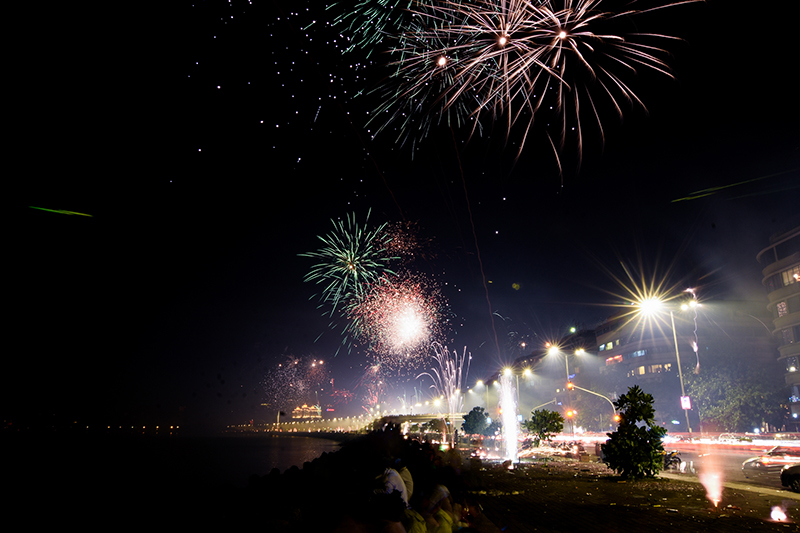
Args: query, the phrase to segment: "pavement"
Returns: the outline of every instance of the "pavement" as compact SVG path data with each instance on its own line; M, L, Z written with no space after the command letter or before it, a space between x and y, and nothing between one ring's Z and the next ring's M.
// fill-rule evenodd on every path
M723 487L735 490L748 491L778 497L800 501L800 493L796 493L788 490L761 486L737 482L723 482ZM684 474L679 474L663 472L658 476L662 478L693 483L701 483L699 479L695 476Z
M721 504L717 506L711 504L698 478L692 475L665 473L656 479L620 480L601 463L568 460L534 464L523 464L511 471L496 465L485 463L478 477L480 486L468 493L478 518L473 523L473 528L481 533L516 532L554 533L594 529L607 533L645 530L649 533L700 532L704 533L742 531L798 531L797 525L800 521L800 495L789 491L735 482L725 482ZM783 519L777 520L770 514L776 507L786 512Z

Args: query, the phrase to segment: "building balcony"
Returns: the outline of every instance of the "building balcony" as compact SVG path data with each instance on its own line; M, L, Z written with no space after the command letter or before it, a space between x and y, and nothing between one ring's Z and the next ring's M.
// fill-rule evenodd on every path
M782 287L774 291L768 293L769 304L768 309L772 310L778 302L787 300L789 298L800 295L800 283L793 283L793 284Z
M778 318L774 319L773 323L776 329L775 334L776 334L781 330L793 327L794 326L800 325L800 311L796 312L790 313Z
M779 351L780 355L778 359L782 360L794 356L800 356L800 342L796 342L784 345L779 347Z
M765 280L771 276L800 262L800 252L796 252L769 265L761 271Z

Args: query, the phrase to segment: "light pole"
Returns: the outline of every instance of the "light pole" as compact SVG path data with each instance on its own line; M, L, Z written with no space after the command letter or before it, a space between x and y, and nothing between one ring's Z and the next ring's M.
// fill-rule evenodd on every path
M674 315L672 310L670 310L671 325L673 334L673 338L678 368L682 396L681 401L686 397L684 386L679 350L674 320ZM691 435L692 431L689 420L688 410L682 405L685 414L688 430Z
M679 348L677 340L677 336L674 319L674 314L672 309L669 310L672 331L681 389L681 405L684 410L688 431L691 435L692 431L689 419L687 406L683 404L683 400L686 396L685 391L681 365ZM638 306L645 315L653 315L657 310L663 306L663 302L659 298L653 297L639 302Z
M602 398L609 402L612 408L613 415L612 416L612 420L617 421L618 417L617 416L616 409L613 403L609 398L605 396L595 392L575 385L571 382L567 382L567 389L577 389L594 395Z

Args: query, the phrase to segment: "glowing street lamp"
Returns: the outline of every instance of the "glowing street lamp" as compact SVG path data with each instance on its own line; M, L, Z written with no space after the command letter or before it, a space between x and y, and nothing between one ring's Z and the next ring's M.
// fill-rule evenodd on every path
M674 319L674 313L670 307L669 312L674 344L681 388L681 404L685 414L688 431L692 432L689 420L688 411L691 407L689 399L685 393L679 349ZM651 297L643 300L638 303L638 307L643 314L647 316L651 316L659 312L664 306L663 301L656 297ZM692 303L691 307L695 307L697 303L695 298ZM690 292L694 295L693 289L689 289L685 292Z

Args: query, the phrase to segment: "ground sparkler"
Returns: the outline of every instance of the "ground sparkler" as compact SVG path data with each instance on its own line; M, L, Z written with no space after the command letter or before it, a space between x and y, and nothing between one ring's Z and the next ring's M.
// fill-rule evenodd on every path
M504 372L500 378L500 404L504 438L504 442L505 458L515 463L518 459L518 446L519 424L517 417L517 412L516 393L510 372Z
M463 405L463 395L461 391L467 377L471 358L471 354L466 352L466 346L460 356L457 351L450 352L447 347L435 341L431 346L434 353L432 357L436 364L429 372L425 372L417 376L417 380L422 376L429 376L433 381L431 388L435 390L439 396L443 396L447 406L446 420L448 437L451 447L454 446L454 416L462 411Z

